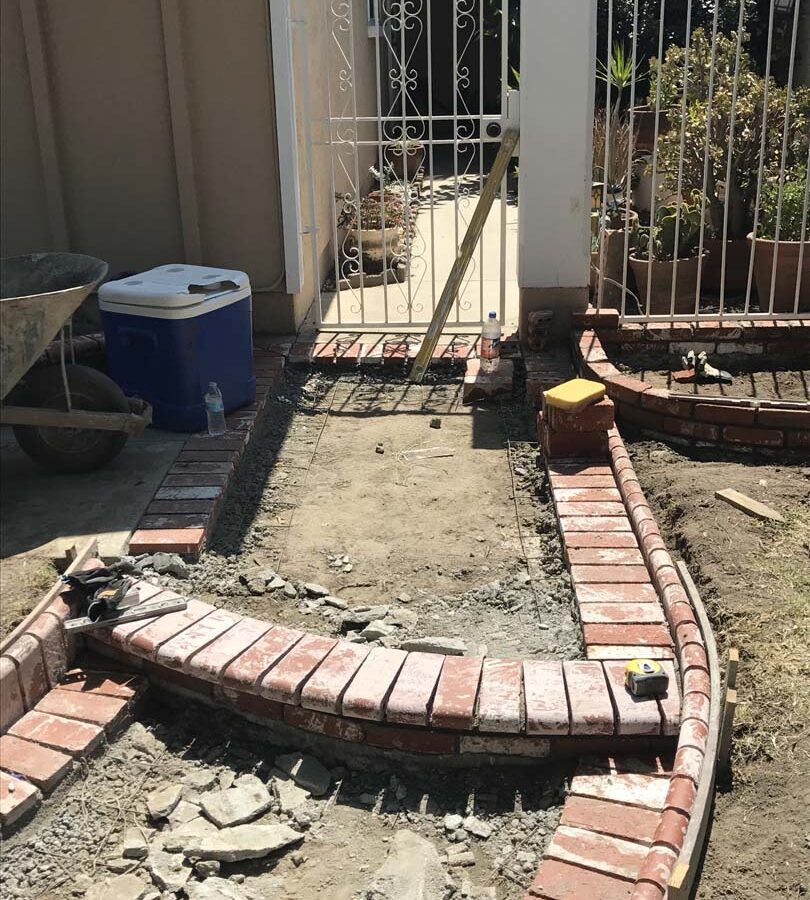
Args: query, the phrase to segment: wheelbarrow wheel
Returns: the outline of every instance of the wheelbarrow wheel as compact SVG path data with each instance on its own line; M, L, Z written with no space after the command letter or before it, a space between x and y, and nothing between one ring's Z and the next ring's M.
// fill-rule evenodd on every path
M74 473L95 470L105 465L121 451L129 436L122 432L104 430L14 425L13 430L18 444L31 459L48 469L61 472ZM72 408L87 411L128 413L130 409L128 401L118 385L103 373L85 366L71 365L66 367ZM21 405L52 409L67 410L62 374L58 365L32 371L15 393L15 402Z

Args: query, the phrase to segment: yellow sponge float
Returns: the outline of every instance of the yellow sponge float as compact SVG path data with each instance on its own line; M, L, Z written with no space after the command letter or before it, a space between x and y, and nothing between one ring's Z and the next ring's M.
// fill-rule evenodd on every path
M605 386L601 383L579 378L568 381L544 392L543 397L546 405L570 412L574 412L602 400L605 395Z

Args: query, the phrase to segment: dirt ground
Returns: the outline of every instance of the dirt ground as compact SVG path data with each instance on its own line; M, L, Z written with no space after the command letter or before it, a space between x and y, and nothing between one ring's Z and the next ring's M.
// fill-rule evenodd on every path
M734 379L731 385L705 384L700 385L678 383L672 377L672 372L684 368L681 359L675 356L643 354L635 355L625 354L612 360L623 373L635 375L658 389L667 389L683 394L769 400L810 401L810 353L803 357L768 361L760 355L749 357L738 355L727 356L712 354L709 358L710 364L729 372Z
M810 468L755 463L748 458L707 455L685 456L661 444L644 442L632 445L633 463L670 548L685 559L698 585L714 627L721 655L731 646L739 647L741 658L734 736L732 784L719 787L697 900L786 900L810 895L810 726L810 661ZM781 511L788 520L786 525L764 524L714 498L715 489L734 488Z
M351 628L342 609L307 598L301 583L319 583L348 608L382 607L380 618L395 625L384 641L394 644L407 637L448 637L464 640L469 652L569 659L581 655L580 632L550 500L537 467L529 420L522 399L477 407L461 405L461 379L439 379L424 387L409 385L396 375L292 373L281 396L276 397L243 463L209 550L191 570L190 590L214 602L261 618L322 633L346 633ZM254 596L242 582L270 569L298 588L291 596L279 589ZM417 449L445 448L453 455L413 461L406 454Z

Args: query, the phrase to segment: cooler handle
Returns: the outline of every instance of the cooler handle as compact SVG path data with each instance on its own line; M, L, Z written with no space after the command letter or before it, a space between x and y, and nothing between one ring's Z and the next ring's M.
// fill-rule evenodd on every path
M237 289L239 286L235 281L227 279L215 282L211 282L204 284L189 284L187 289L189 293L211 293Z
M157 351L158 347L158 341L156 335L149 330L123 326L117 330L123 346L130 346L136 343L145 343L150 346L152 351Z

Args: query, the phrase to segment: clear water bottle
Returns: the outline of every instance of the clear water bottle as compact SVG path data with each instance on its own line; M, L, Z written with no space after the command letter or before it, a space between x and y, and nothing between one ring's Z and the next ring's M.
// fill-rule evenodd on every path
M481 361L480 367L481 371L490 373L496 371L499 365L502 330L495 311L491 311L483 327L479 356Z
M226 430L226 425L223 398L220 390L215 382L210 382L204 398L207 416L207 425L209 435L222 435Z

